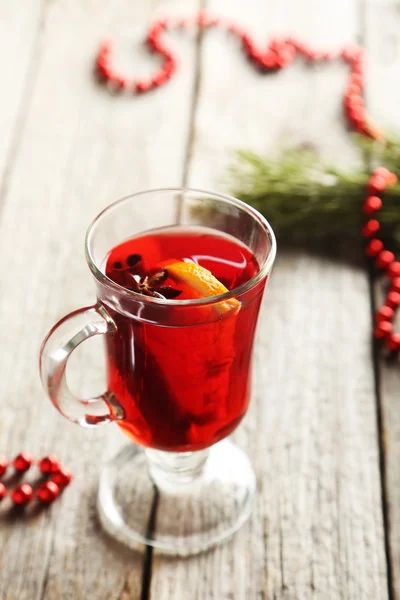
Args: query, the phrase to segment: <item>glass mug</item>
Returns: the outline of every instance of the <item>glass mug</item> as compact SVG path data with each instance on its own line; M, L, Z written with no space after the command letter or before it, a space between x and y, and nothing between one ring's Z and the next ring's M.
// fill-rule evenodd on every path
M251 207L232 197L204 191L178 188L146 191L124 198L107 207L91 224L86 235L86 258L96 284L97 304L69 314L56 324L43 342L40 355L40 368L43 385L54 406L69 420L86 427L115 421L133 442L105 466L100 477L98 503L99 519L109 533L128 545L148 544L168 553L184 555L200 552L226 539L242 525L250 514L255 494L255 476L248 457L226 438L239 424L247 409L251 387L251 359L256 325L263 292L275 258L276 244L272 229L264 217ZM156 298L142 295L119 285L105 274L106 259L112 249L137 234L171 226L186 228L205 228L219 235L228 235L251 252L259 267L252 278L234 289L218 296L187 300ZM99 397L83 400L71 393L66 380L66 369L69 356L84 340L97 335L105 336L108 390ZM233 302L241 309L235 315L224 318L222 308Z

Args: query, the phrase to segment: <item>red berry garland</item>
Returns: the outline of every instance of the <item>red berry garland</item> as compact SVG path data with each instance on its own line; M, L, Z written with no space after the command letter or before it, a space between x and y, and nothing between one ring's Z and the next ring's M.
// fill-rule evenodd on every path
M400 262L396 261L393 253L385 249L382 241L375 238L366 243L365 254L374 260L377 268L383 270L385 274L392 282L383 305L376 313L375 318L377 325L374 331L374 337L383 341L389 350L397 353L400 349L400 335L393 332L393 324L397 310L400 305ZM388 185L393 185L398 182L396 175L382 167L375 170L371 175L367 189L368 194L382 193ZM369 195L364 203L363 210L368 217L378 212L382 206L382 199L376 195ZM367 220L362 229L362 234L368 238L376 234L380 227L379 222L376 218Z
M262 73L278 71L292 63L297 56L301 56L309 62L319 62L324 63L340 59L351 67L350 76L344 96L344 112L350 127L360 133L374 139L383 138L382 133L370 124L362 95L364 85L365 51L361 46L349 45L338 52L322 52L314 50L294 37L272 38L267 49L260 48L248 33L238 25L219 18L212 17L202 9L196 18L190 19L161 19L151 24L146 37L146 43L149 50L161 57L163 65L148 78L131 78L118 72L113 66L114 44L109 38L101 43L95 61L95 72L101 81L114 91L127 91L134 95L138 95L148 92L166 84L176 72L178 59L165 40L164 34L169 30L184 29L195 25L204 30L215 28L221 29L237 39L243 52L253 66ZM380 172L374 182L377 191L382 191L385 181Z
M365 59L366 53L363 48L355 45L349 45L338 52L318 52L296 38L291 37L271 39L268 47L264 49L258 47L252 37L238 25L221 19L212 17L203 10L193 19L158 20L151 25L146 38L148 49L162 58L163 66L147 79L131 79L115 71L112 65L114 47L110 40L104 41L101 45L95 61L95 70L101 81L105 83L114 91L126 90L137 95L153 90L167 83L176 72L177 58L168 46L164 38L165 31L172 29L182 29L195 25L202 29L220 28L237 39L243 52L253 66L262 73L278 71L290 64L299 55L308 61L323 63L340 59L350 66L350 75L343 99L344 114L351 129L373 139L382 139L384 134L370 123L362 94L364 85ZM397 176L382 166L374 171L370 178L363 210L367 220L362 228L362 234L367 240L365 251L366 255L374 260L377 267L385 272L385 276L392 278L392 286L388 293L384 304L375 317L378 323L374 332L375 338L384 340L387 347L392 351L400 351L400 335L393 332L393 322L397 308L400 304L400 262L395 260L393 253L385 249L382 241L376 238L381 225L376 218L372 218L382 208L382 200L379 195L389 186L397 182ZM392 315L387 309L392 310Z
M56 500L64 488L68 486L72 479L72 474L70 470L60 466L56 455L50 455L43 458L37 463L42 474L50 476L48 480L42 483L43 479L42 477L39 486L35 492L36 498L45 504L49 504ZM13 489L10 493L11 498L14 504L24 506L30 503L33 498L34 493L32 485L26 483L22 483ZM13 465L17 472L23 473L29 470L34 461L31 455L25 452L20 454L13 460ZM0 477L6 473L8 466L8 460L4 457L0 456ZM7 489L4 483L0 481L0 502L7 494Z

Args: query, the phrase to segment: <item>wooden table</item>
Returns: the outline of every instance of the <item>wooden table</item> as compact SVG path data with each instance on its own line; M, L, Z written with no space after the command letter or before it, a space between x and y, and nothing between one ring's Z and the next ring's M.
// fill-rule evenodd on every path
M75 482L51 509L29 517L14 515L4 503L0 509L0 599L5 600L212 600L400 599L400 443L399 366L384 364L371 349L371 312L375 299L366 270L361 265L281 250L265 299L255 359L254 396L249 414L233 439L248 452L257 470L259 495L251 521L228 543L193 559L168 559L154 553L135 554L110 540L101 530L96 517L95 488L101 466L125 441L114 426L85 431L63 420L47 402L38 378L37 359L40 342L50 326L67 311L94 301L94 287L83 256L83 238L88 222L108 203L131 192L153 187L186 184L224 190L223 176L233 150L241 146L271 154L278 146L313 143L323 155L345 166L361 161L341 120L341 98L347 75L345 65L306 66L300 61L275 76L261 76L250 69L235 43L218 31L197 36L195 32L170 36L182 57L178 76L165 88L143 98L114 97L92 81L92 60L102 36L112 34L119 40L119 64L135 72L148 73L154 64L139 43L150 20L157 15L193 15L206 0L96 0L34 0L0 3L2 73L0 157L1 197L0 230L1 331L2 335L0 453L12 457L24 448L38 458L52 450L75 472ZM361 41L370 52L367 99L370 110L380 124L400 125L400 3L394 2L291 0L209 0L206 5L212 12L239 19L263 41L273 33L294 33L324 48L335 48L347 41ZM76 383L90 392L100 370L95 347L79 356L88 367Z

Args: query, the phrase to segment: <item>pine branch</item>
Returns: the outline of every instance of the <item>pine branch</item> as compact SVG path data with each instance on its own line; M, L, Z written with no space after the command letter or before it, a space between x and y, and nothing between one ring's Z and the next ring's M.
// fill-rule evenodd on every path
M233 194L256 208L267 217L280 240L289 243L307 243L311 237L315 240L359 239L363 218L361 208L366 196L366 187L371 171L346 172L320 161L314 152L305 149L285 151L275 160L266 159L250 151L237 151L236 161L229 170L228 175ZM378 215L382 226L381 236L394 251L400 252L400 184L386 190L383 199L383 207ZM393 138L383 144L359 137L357 141L363 151L368 163L374 166L383 165L400 176L400 141Z

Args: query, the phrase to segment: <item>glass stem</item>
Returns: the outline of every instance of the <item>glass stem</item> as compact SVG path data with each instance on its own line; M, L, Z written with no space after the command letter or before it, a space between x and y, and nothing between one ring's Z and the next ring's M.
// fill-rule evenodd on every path
M155 484L162 489L170 488L176 489L177 486L185 486L193 483L202 477L209 453L209 449L193 452L183 452L179 453L167 452L149 449L145 449L150 475Z

